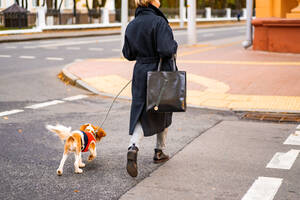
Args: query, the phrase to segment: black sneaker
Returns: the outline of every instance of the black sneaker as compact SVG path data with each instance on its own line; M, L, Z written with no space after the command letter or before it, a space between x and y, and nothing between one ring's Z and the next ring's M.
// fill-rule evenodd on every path
M127 171L130 176L135 177L136 177L138 173L137 168L137 155L138 149L134 144L130 147L129 147L127 155Z
M154 158L153 156L154 163L158 163L167 162L165 161L169 160L169 156L163 153L163 151L159 149L154 149L155 153L154 154Z

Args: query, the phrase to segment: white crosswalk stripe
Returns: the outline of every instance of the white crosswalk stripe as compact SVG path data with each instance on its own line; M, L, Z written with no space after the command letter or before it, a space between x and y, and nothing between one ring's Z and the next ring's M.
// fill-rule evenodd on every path
M271 160L267 165L266 168L284 169L291 169L294 163L297 158L300 151L293 149L286 153L283 153L279 152L275 154Z
M262 177L258 177L247 192L242 199L243 200L273 200L278 190L282 183L282 179L280 178Z
M300 131L296 131L290 135L283 144L288 145L300 145Z

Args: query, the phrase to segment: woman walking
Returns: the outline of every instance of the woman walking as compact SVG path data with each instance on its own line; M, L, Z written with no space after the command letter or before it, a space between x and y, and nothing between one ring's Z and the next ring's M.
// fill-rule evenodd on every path
M160 4L160 0L135 0L137 8L135 14L135 19L128 24L125 35L125 40L123 48L123 53L124 57L131 61L136 60L133 73L132 84L132 101L130 117L130 124L129 133L131 136L130 142L127 154L127 171L131 177L136 177L138 173L137 166L137 155L140 145L142 139L148 136L157 135L157 141L153 156L154 163L159 163L167 161L170 157L163 152L166 145L166 139L168 128L172 122L172 113L161 113L147 112L145 107L146 105L147 76L147 71L156 71L161 57L163 59L162 70L165 71L172 71L172 57L177 51L177 43L174 39L172 31L164 14L159 10Z

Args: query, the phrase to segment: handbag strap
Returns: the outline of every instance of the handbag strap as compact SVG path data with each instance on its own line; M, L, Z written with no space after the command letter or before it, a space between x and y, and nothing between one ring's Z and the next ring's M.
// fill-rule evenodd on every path
M172 67L173 71L176 71L176 55L174 54L171 59L173 64ZM161 71L162 63L163 59L161 57L158 65L158 70L156 71Z

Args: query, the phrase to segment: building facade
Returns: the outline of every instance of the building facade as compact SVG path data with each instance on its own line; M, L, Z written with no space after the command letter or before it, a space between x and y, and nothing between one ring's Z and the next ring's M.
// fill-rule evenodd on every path
M259 50L277 52L300 53L300 0L256 0L256 18L251 22L254 26L254 35L253 50Z

